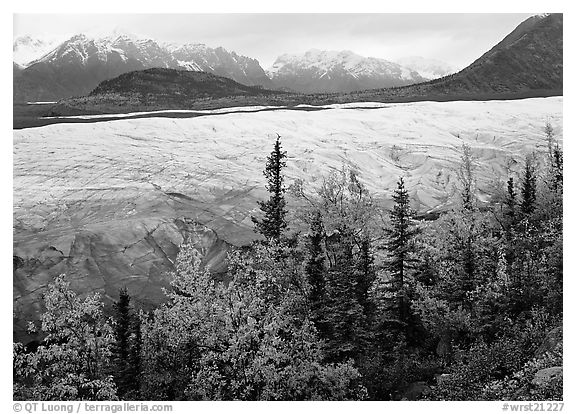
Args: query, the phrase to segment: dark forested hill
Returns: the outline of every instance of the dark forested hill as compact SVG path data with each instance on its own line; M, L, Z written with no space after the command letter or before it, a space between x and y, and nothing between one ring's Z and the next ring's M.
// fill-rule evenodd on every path
M262 93L262 89L243 85L231 79L208 73L168 69L155 68L146 70L130 72L103 82L91 92L90 97L112 93L127 96L135 94L145 96L168 99L191 99L210 96L217 97L239 95L257 95Z
M231 79L204 72L157 68L142 70L127 73L101 83L86 98L77 98L73 101L80 102L96 110L106 110L110 107L121 106L127 110L147 107L176 109L189 106L192 102L218 98L237 97L251 97L269 94L273 92L257 87L246 86L236 82Z

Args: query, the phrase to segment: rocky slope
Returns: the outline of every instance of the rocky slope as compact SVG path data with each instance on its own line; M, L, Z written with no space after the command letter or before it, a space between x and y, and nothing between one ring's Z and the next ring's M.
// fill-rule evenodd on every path
M214 74L232 79L242 84L250 86L261 86L267 88L272 88L273 84L267 76L257 60L249 57L239 55L234 52L229 52L222 47L210 48L203 44L186 44L182 45L174 44L163 45L177 61L177 69L193 70L209 72Z
M500 42L468 67L459 73L455 80L459 82L480 85L490 85L494 90L515 88L519 90L526 89L562 89L563 83L563 14L547 14L534 16L526 20Z
M16 335L22 337L26 319L37 316L43 291L51 278L60 273L69 274L79 292L100 291L109 299L116 297L119 288L125 285L141 304L150 305L163 300L161 287L166 285L178 247L188 235L207 255L206 261L215 271L222 270L223 260L228 244L244 245L254 238L250 217L257 211L256 201L266 198L262 169L277 133L281 135L288 155L286 174L288 185L301 178L310 191L323 177L345 165L358 171L360 178L374 195L388 204L398 176L404 175L416 209L423 211L444 206L454 189L456 164L460 156L459 149L464 141L472 146L477 162L478 185L483 199L496 178L506 179L506 167L520 161L525 152L544 145L543 126L548 119L556 128L562 125L562 97L517 101L337 105L331 109L308 111L283 110L210 115L188 119L149 118L80 124L59 124L13 131L13 244L15 270L13 276Z
M421 82L426 80L417 73L395 63L372 57L364 57L349 51L323 51L312 49L302 55L283 55L278 58L267 73L276 89L284 89L296 92L306 93L329 92L348 92L366 89L400 86Z

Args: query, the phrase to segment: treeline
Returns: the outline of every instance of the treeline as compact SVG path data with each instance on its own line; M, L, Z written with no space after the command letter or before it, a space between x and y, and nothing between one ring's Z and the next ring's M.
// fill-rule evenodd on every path
M306 206L289 212L283 173L286 156L278 136L264 171L270 198L260 203L260 216L252 219L261 238L248 249L232 252L228 259L229 284L214 281L197 251L185 243L178 254L166 303L148 314L132 307L128 292L122 290L111 320L103 314L103 303L97 294L82 299L74 293L63 275L55 279L45 295L46 312L41 317L42 344L35 348L14 344L14 398L27 400L112 399L147 400L361 400L419 399L438 400L533 400L562 399L562 223L563 155L551 125L545 126L546 150L526 155L521 173L511 175L492 196L489 205L480 205L476 194L475 163L471 149L463 145L455 207L432 221L417 221L403 177L399 177L391 211L384 211L352 170L344 169L325 178L319 188L307 188L299 181L289 189ZM291 221L307 228L305 234L290 230Z

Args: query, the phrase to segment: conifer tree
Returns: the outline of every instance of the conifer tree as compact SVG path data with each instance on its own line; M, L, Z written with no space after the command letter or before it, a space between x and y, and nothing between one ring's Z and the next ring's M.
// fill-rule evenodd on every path
M505 206L505 210L504 215L507 221L506 225L507 229L514 225L516 217L516 194L513 177L510 177L507 182L507 190L506 197L504 201Z
M514 234L517 223L517 196L514 184L514 178L510 177L507 183L507 192L504 201L504 222L503 226L505 234L505 249L506 247L505 255L507 266L507 271L509 275L511 272L511 267L516 255L516 251L517 247L514 242Z
M313 213L310 225L310 233L306 243L308 259L305 265L305 271L311 287L310 300L313 305L319 303L323 297L325 292L325 263L324 250L322 245L325 237L324 227L322 221L322 216L319 210Z
M408 282L408 271L412 266L414 261L413 256L413 238L417 232L414 226L413 219L413 212L410 206L409 194L405 188L402 176L398 181L398 185L393 195L393 199L395 203L393 209L390 213L392 227L387 230L389 240L387 245L390 257L386 266L390 272L392 277L390 289L395 295L396 302L392 307L400 324L406 326L409 317Z
M472 155L472 151L469 145L465 144L462 147L462 153L460 167L459 179L463 187L461 194L461 210L457 213L466 230L463 234L461 255L461 260L464 273L461 286L464 293L469 292L474 289L474 282L477 264L473 245L476 231L476 215L477 211L476 206L474 167Z
M132 331L128 359L128 363L129 367L128 376L130 383L127 399L136 400L140 399L141 377L143 371L142 356L142 345L141 322L140 318L134 315L131 326Z
M130 301L131 299L125 287L119 290L119 300L113 304L115 321L114 331L115 341L113 348L114 374L118 388L118 392L120 396L124 395L129 385L129 381L127 373L129 369L128 365L130 333L131 329Z
M558 143L556 143L553 151L552 158L552 162L554 177L554 189L558 191L558 189L563 190L561 188L563 184L563 152Z
M115 341L112 348L114 375L120 397L130 396L135 397L139 389L139 379L141 371L140 356L140 321L133 313L131 305L131 297L125 287L119 290L119 300L113 304L115 321L114 332Z
M273 241L279 242L284 232L287 228L286 214L287 214L285 198L284 196L285 190L283 179L282 170L286 165L285 159L287 153L281 149L280 135L278 135L275 142L273 150L267 160L266 166L263 172L268 182L266 188L270 194L269 201L259 201L258 203L263 214L263 218L260 220L252 216L256 231L264 236L268 242Z
M310 292L308 297L310 304L311 318L321 337L326 337L329 327L326 322L326 272L324 244L326 235L322 219L321 211L317 210L312 213L310 225L310 231L305 244L307 258L304 269L307 278L310 286Z
M533 154L526 155L521 187L521 195L522 197L520 206L523 217L528 217L534 212L536 201L536 171L535 158Z
M366 345L368 334L365 314L356 294L358 288L356 278L354 277L356 269L353 254L353 248L350 234L334 234L333 265L327 270L326 289L326 310L325 318L327 330L327 348L326 352L328 360L332 362L341 362L351 358L355 358L359 356Z
M373 312L373 307L369 297L369 291L376 278L376 274L374 266L374 256L372 250L372 243L369 236L367 234L362 237L359 248L359 252L357 262L357 291L358 301L363 308L366 316L370 319Z
M555 191L558 191L559 186L561 186L563 181L563 152L555 136L555 132L551 124L547 122L544 130L546 137L548 152L548 161L552 182L547 184Z

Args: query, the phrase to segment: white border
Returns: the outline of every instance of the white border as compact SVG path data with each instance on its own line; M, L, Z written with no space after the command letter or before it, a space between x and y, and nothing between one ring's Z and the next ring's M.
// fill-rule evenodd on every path
M76 0L30 0L19 2L11 2L9 10L4 4L2 13L3 49L3 81L5 85L3 97L3 125L1 174L4 185L0 231L1 236L4 268L2 283L2 330L7 337L11 329L12 290L8 284L9 278L12 226L12 82L8 58L11 54L12 24L12 13L243 13L325 13L329 12L346 13L366 12L371 13L470 13L563 12L565 21L564 46L565 53L564 66L564 96L565 196L565 264L564 308L565 312L565 350L574 349L574 331L570 323L574 314L574 279L576 275L570 254L574 249L574 199L574 149L576 137L574 123L573 85L574 67L574 20L569 1L549 0L545 2L533 0L513 1L508 2L487 0L473 2L433 0L412 0L408 2L394 2L357 0L348 2L299 0L284 1L262 0L239 1L223 0L216 2L178 0L169 2L101 0L87 3ZM356 409L368 412L395 412L488 413L502 413L502 402L431 402L305 403L268 403L180 403L174 403L174 413L188 413L194 410L206 412L237 410L269 414L271 408L276 411L287 412L295 410L333 410L345 412ZM3 412L12 412L11 349L10 341L6 337L1 346L2 392L1 397ZM564 369L565 412L572 412L576 409L570 390L576 389L573 376L574 356L573 352L565 352Z

